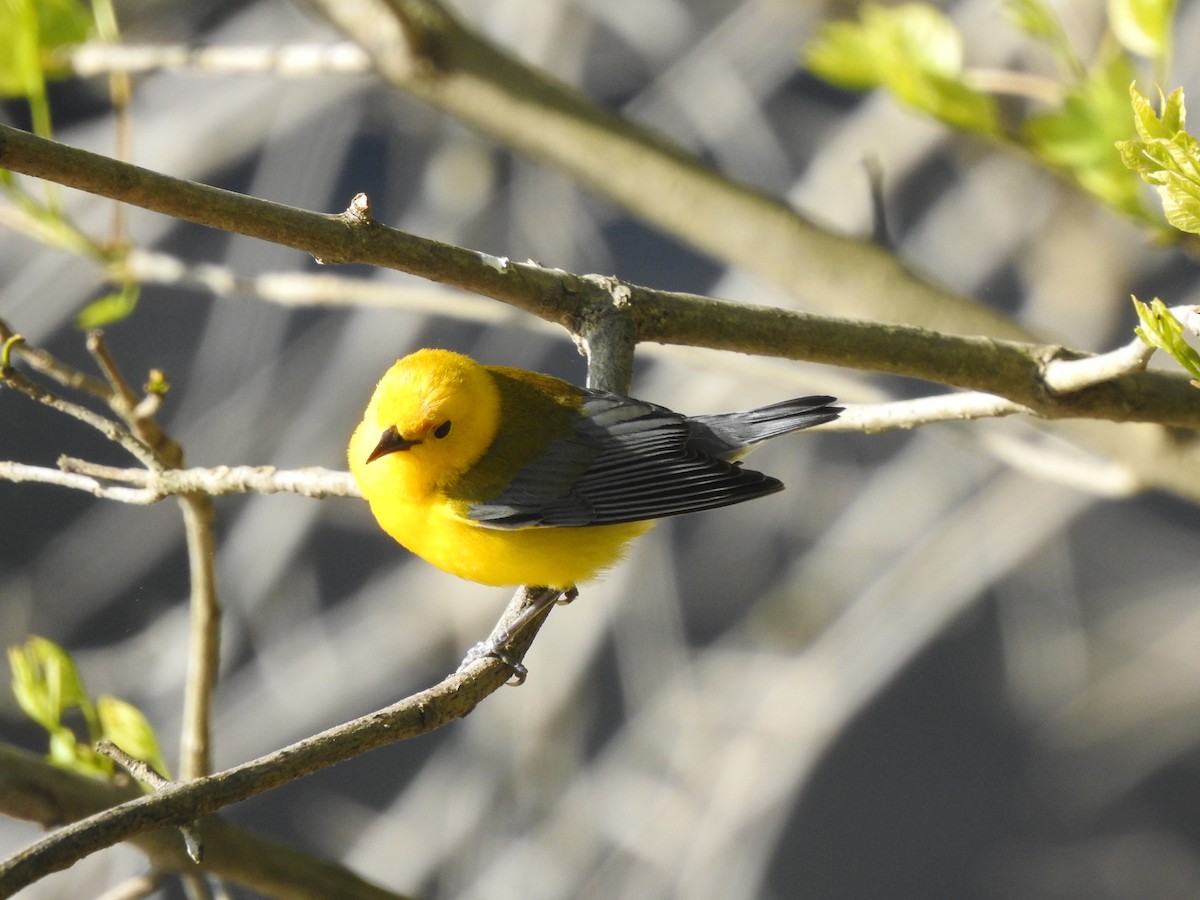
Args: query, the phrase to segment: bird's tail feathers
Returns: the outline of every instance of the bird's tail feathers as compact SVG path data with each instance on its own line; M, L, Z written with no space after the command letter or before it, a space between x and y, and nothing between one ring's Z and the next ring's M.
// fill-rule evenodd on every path
M837 419L844 408L834 405L836 397L817 395L788 400L743 412L695 416L690 418L691 424L700 426L694 438L702 447L715 455L725 456L768 439Z

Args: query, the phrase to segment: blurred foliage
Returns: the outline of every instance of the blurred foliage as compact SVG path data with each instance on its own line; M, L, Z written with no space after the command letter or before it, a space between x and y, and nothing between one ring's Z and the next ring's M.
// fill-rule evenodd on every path
M83 774L106 777L113 773L113 761L92 749L100 739L110 740L130 755L143 760L164 776L168 771L152 728L142 713L133 705L112 696L102 695L94 702L89 698L81 677L70 655L60 646L45 638L33 635L21 646L10 647L8 652L15 698L23 711L49 733L49 758L52 763ZM81 715L88 740L82 742L66 720L74 711Z
M86 330L106 327L127 318L136 308L141 292L140 284L130 281L122 284L117 290L109 292L87 304L77 315L75 321L76 326L82 330Z
M111 4L102 0L91 6L72 0L8 0L0 5L0 97L24 99L29 105L33 132L49 138L53 130L47 92L47 81L70 76L70 69L62 64L58 51L99 34L112 41L119 37ZM40 202L20 187L11 172L0 170L0 187L23 214L24 231L43 242L110 263L114 255L79 230L64 214L55 184L45 184L46 202ZM138 285L126 282L86 306L76 319L80 329L108 326L131 315L141 294Z
M806 62L809 68L827 81L860 91L883 86L901 101L957 128L987 134L999 133L998 111L993 99L963 83L963 52L961 36L955 26L939 9L921 4L907 4L891 8L869 3L861 8L859 23L835 22L825 26L820 37L807 49Z
M964 66L961 35L953 22L940 10L921 3L890 7L868 4L860 8L859 20L829 23L805 50L804 62L811 71L829 82L853 90L885 89L901 102L954 128L1010 143L1028 152L1109 206L1148 225L1161 227L1159 217L1147 204L1143 193L1115 146L1134 137L1127 91L1138 74L1139 57L1163 68L1169 56L1174 0L1109 0L1108 19L1111 40L1102 41L1094 59L1085 63L1069 40L1055 10L1043 0L1011 0L1005 7L1014 26L1049 50L1057 64L1057 76L1031 79L1024 73L977 73ZM1023 94L1045 107L1014 123L1003 122L995 98L982 86L994 91Z
M6 0L0 7L0 94L8 98L23 97L30 103L35 130L40 134L49 135L50 125L46 91L47 79L67 75L54 61L54 50L86 40L92 31L92 16L88 7L74 0Z
M1107 6L1108 18L1113 34L1122 46L1131 53L1155 60L1166 60L1170 53L1171 23L1175 8L1175 0L1108 0Z

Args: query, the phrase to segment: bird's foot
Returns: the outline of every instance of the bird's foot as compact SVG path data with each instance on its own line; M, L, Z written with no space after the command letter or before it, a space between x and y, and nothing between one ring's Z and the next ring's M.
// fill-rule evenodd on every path
M530 598L528 605L507 625L498 625L487 639L473 646L467 653L457 671L461 672L472 663L482 658L495 658L507 666L512 674L508 684L515 687L523 684L528 674L528 669L506 649L507 645L532 621L555 603L567 604L578 596L577 588L572 587L564 591L552 588L542 588Z
M511 676L507 684L511 686L519 686L524 683L528 675L528 668L507 651L502 643L497 643L494 637L490 637L486 640L478 643L468 650L457 671L461 672L478 660L488 658L495 658L509 668Z

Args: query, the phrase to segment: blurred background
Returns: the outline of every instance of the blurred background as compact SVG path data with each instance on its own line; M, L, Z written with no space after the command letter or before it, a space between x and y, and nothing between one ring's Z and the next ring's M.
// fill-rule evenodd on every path
M752 462L789 486L763 501L664 523L571 606L554 611L528 658L530 679L437 733L369 754L224 812L230 820L338 860L386 887L427 897L1182 898L1200 895L1200 617L1195 602L1196 506L1169 494L1120 497L1104 461L1016 418L874 435L808 433L761 449ZM822 20L851 9L777 0L463 0L455 8L497 43L838 231L866 236L872 223L865 159L878 161L896 251L918 271L1079 350L1106 350L1131 339L1130 294L1195 303L1197 266L1021 158L912 115L884 96L843 94L803 73L797 55ZM315 211L340 212L362 190L382 222L508 258L743 301L802 308L796 298L695 251L363 73L290 78L186 69L138 75L132 108L136 164ZM542 370L582 384L586 365L565 333L509 309L386 270L320 267L301 253L131 210L129 231L140 247L237 275L236 290L219 295L191 281L147 285L135 314L106 331L113 353L133 383L158 366L173 384L159 421L184 445L189 465L344 466L345 444L380 373L415 347L446 346L488 362ZM217 499L218 568L225 618L214 736L215 765L230 767L439 681L490 628L510 593L458 581L411 557L380 532L362 502L274 495ZM143 708L176 759L187 628L187 565L178 505L129 507L42 485L0 483L0 638L7 647L39 633L72 650L91 691L116 694ZM689 413L724 411L813 392L860 404L939 392L940 388L847 371L705 351L639 347L633 394ZM84 368L92 366L72 317L104 290L96 265L7 230L0 242L0 316L30 341ZM126 41L279 47L339 40L324 23L284 2L118 2ZM51 466L60 453L126 466L113 444L10 391L0 391L0 458ZM68 79L52 89L56 137L72 145L113 153L112 113L102 80ZM992 0L949 5L977 66L1041 66ZM271 276L294 273L357 280L395 303L299 309L260 298ZM27 897L93 897L145 863L118 847L30 888ZM1059 11L1083 49L1099 40L1104 4L1067 1ZM40 752L46 741L5 692L0 697L2 738ZM81 227L104 236L112 204L68 190L63 199ZM1036 450L1096 489L1083 490L1011 465ZM38 837L30 824L0 820L0 854L9 855ZM1194 58L1180 51L1170 85L1198 92ZM1197 4L1181 5L1177 46L1200 34ZM27 109L8 102L4 121L28 128Z

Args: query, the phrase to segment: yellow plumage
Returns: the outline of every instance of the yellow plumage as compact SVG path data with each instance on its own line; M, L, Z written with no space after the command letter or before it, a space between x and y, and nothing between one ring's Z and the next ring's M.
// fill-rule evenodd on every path
M381 527L398 542L436 566L461 577L491 585L534 584L563 589L589 579L619 559L627 542L649 529L655 518L735 503L781 489L780 482L732 463L752 443L837 417L830 397L811 397L745 413L688 418L652 404L579 388L549 376L517 369L480 365L467 357L444 350L420 350L398 361L382 378L348 447L350 469Z

